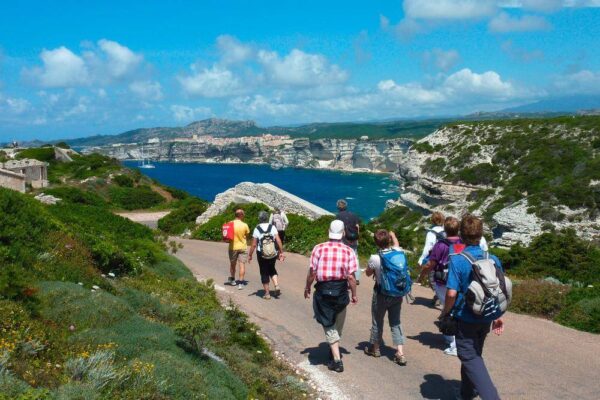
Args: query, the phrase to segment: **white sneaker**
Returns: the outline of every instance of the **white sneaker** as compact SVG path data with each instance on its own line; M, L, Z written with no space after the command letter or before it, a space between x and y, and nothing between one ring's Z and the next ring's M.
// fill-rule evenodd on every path
M244 288L245 284L242 282L241 281L238 285L238 290L242 290Z
M452 347L448 347L444 351L443 350L444 354L452 356L457 356L457 349Z

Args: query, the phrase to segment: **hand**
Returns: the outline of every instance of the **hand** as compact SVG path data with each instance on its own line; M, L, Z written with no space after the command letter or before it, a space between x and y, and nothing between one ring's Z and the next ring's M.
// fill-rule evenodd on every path
M442 311L442 314L441 312L437 319L440 320L442 320L445 316L445 315Z
M358 303L358 297L356 295L352 295L351 298L351 302L354 306L355 305Z
M249 254L248 258L248 262L249 264L252 260L252 254Z
M306 287L304 293L304 297L305 299L309 299L311 294L311 290L310 287Z
M280 253L278 258L280 262L281 261L284 261L285 259L285 257L283 253Z
M502 319L498 319L492 322L492 330L496 335L500 335L503 333L504 329L504 324Z

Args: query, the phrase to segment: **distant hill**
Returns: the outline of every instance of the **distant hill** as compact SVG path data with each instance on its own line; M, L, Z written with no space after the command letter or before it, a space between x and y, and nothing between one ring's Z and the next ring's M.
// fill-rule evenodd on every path
M66 140L72 147L97 146L103 146L118 143L143 143L154 137L163 140L185 137L192 137L192 135L211 135L217 137L234 137L262 135L266 133L302 137L308 137L313 139L324 138L345 138L350 139L368 135L371 139L404 137L411 138L421 138L433 132L441 126L452 121L451 119L407 120L381 122L314 123L293 127L276 126L272 127L260 127L253 121L240 121L212 118L195 122L183 127L171 127L141 128L114 135L101 135L76 139Z
M581 95L577 96L569 96L565 97L551 98L516 107L508 108L501 111L507 113L575 113L582 110L596 109L600 109L600 96L588 96Z

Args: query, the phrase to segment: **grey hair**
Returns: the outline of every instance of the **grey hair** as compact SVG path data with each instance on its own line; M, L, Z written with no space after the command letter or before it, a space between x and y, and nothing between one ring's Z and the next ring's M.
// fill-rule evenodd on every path
M260 211L258 215L258 219L259 223L264 223L268 222L269 218L269 214L268 213L264 211Z
M336 204L338 209L338 210L343 211L347 209L347 205L348 205L347 201L344 199L339 199Z

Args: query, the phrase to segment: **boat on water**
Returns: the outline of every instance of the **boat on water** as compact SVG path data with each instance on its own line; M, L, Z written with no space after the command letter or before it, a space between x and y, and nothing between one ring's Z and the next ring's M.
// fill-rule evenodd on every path
M142 145L141 152L141 161L138 167L144 169L151 169L155 168L155 165L151 163L149 159L144 157L144 150Z
M283 168L284 165L280 162L279 161L275 161L270 164L271 169L275 170L279 170L279 169Z

